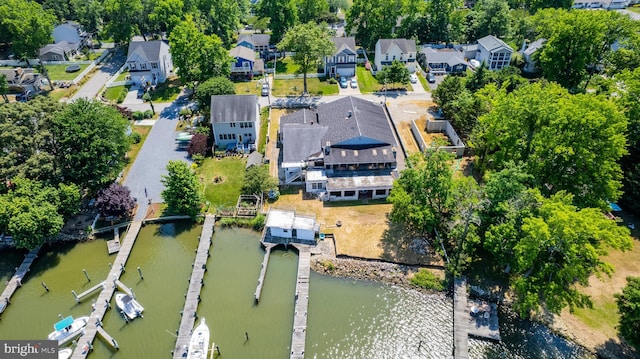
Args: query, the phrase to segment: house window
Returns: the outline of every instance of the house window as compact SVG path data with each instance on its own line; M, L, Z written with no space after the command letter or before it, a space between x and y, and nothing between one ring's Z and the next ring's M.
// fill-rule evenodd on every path
M152 63L151 66L153 69L157 69L158 68L158 64L156 63Z
M283 229L284 234L285 233L288 233L288 229Z
M389 56L390 55L386 54L385 59L386 60L388 61L389 60Z
M253 126L253 125L250 121L248 124L248 128L252 128Z
M386 190L382 189L378 189L376 190L375 191L375 195L384 195L386 194Z
M232 134L231 133L232 139L236 139L236 134Z
M244 128L245 127L245 123L243 122L241 123L240 124L240 128Z
M223 138L223 134L220 134L219 137L220 141L221 140L225 139Z
M230 127L236 128L234 127L236 127L236 123L230 123Z
M337 191L332 191L331 193L330 191L330 196L337 197L341 197L341 192Z
M355 193L357 192L353 191L345 191L345 197L350 197L355 196Z
M60 58L60 56L58 55L52 55L52 59L55 61L59 60Z
M222 135L224 140L227 140L227 134L224 134Z
M140 67L142 70L146 70L146 64L142 63L141 65L140 63Z
M134 63L130 63L128 67L129 67L130 70L135 70L136 68L136 64Z

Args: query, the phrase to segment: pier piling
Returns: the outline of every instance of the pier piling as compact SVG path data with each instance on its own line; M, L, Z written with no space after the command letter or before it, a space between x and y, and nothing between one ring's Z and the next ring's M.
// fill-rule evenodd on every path
M43 282L41 283L44 289L48 292L50 291L45 282Z
M137 270L141 280L145 279L144 278L140 267L137 267Z
M91 279L88 274L86 270L86 269L83 268L82 270L85 276L90 283Z

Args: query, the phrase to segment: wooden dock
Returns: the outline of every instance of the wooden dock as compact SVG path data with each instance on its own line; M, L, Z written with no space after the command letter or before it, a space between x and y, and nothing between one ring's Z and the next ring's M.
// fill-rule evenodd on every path
M291 244L299 250L299 259L296 284L294 318L291 345L291 359L304 359L306 336L309 287L310 265L311 249L305 245Z
M74 294L75 299L78 303L82 301L85 297L91 294L98 289L103 289L104 287L105 282L103 281L89 288L83 292L81 293L76 295L74 291L72 291L72 294Z
M22 281L24 277L29 270L30 266L37 257L37 255L41 248L39 245L38 247L30 251L26 256L21 265L17 268L16 272L8 282L8 283L4 290L0 296L0 314L4 312L10 303L10 299L17 289L18 287L22 286Z
M468 359L469 357L468 343L469 331L469 313L467 310L467 284L465 276L460 278L456 278L454 282L454 298L453 302L454 310L454 318L453 322L454 326L454 359Z
M120 243L119 228L115 228L113 229L114 233L114 239L112 240L107 241L108 254L112 254L118 252L120 249Z
M116 283L119 279L125 264L130 254L142 224L139 220L131 223L129 229L107 278L104 282L104 288L96 301L95 309L91 312L91 319L85 328L84 334L78 340L78 344L72 356L73 359L85 359L90 352L96 335L100 331L101 337L112 339L102 328L100 323L110 305L110 301L117 287Z
M186 357L186 352L185 348L188 346L197 315L197 310L200 299L200 292L204 283L203 279L209 254L209 249L212 242L212 236L214 231L215 215L207 215L204 222L195 259L183 310L176 342L173 352L173 358L177 359Z
M261 266L261 270L258 281L257 286L255 293L255 302L259 302L264 281L266 274L267 269L271 251L275 244L269 243L263 243L265 250L264 258Z

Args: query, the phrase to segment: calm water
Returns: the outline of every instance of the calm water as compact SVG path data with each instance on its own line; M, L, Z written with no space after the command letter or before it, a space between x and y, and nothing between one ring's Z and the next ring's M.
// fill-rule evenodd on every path
M311 273L306 356L310 358L450 358L453 339L452 326L451 299L443 295L425 295L412 291L376 283L332 278ZM205 317L223 358L287 358L290 350L297 256L293 251L274 251L271 257L260 304L255 304L253 299L263 253L258 244L258 234L247 229L216 230L198 312L199 316ZM120 344L121 349L115 352L99 340L94 341L94 351L89 358L169 358L173 348L198 237L202 227L179 223L147 226L141 230L121 281L134 290L137 298L145 308L144 317L127 324L115 310L108 311L103 322L105 328ZM56 247L56 251L43 252L35 264L23 287L18 290L0 322L0 339L43 339L49 333L59 314L79 316L89 314L92 297L77 305L70 292L79 292L104 279L114 258L107 255L105 241L96 241ZM546 328L510 319L502 328L505 343L495 344L472 340L470 344L472 358L581 358L582 354L578 348L550 334ZM0 275L6 280L23 255L1 253ZM145 279L141 281L136 269L140 266ZM83 273L84 267L93 281L89 283ZM44 280L51 291L47 293L41 285Z

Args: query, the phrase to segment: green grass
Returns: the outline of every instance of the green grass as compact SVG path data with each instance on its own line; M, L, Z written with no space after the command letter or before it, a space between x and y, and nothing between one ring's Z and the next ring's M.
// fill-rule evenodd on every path
M261 97L261 91L262 85L256 80L251 81L239 82L235 82L234 85L236 94L240 95L245 94L254 94Z
M72 73L68 73L64 70L71 65L60 64L62 65L46 65L49 76L52 81L70 81L74 79L83 71L90 65L87 64L80 64L80 70Z
M266 138L268 130L269 120L269 107L265 107L261 109L260 120L261 121L260 130L257 149L260 153L265 154L266 144Z
M375 77L371 74L372 73L361 66L358 66L356 69L357 80L361 93L371 93L376 92L380 90L381 86Z
M299 65L295 64L291 58L287 57L283 59L278 59L276 63L276 74L294 74L300 67ZM273 68L273 61L270 61L265 64L265 68Z
M302 77L299 78L282 80L281 78L274 81L272 93L275 96L284 96L291 95L298 96L303 94L304 86ZM320 81L318 78L307 78L308 93L314 95L333 95L339 93L339 88L337 84L330 84L325 80Z
M418 72L417 75L418 79L422 85L425 90L425 91L430 92L431 88L430 88L428 83L424 76L423 76L421 72Z
M111 102L115 102L117 99L122 89L126 87L128 88L128 86L115 86L106 89L104 95L105 99L106 99Z
M140 134L141 138L140 142L136 144L132 144L129 150L126 155L127 160L126 165L123 172L122 180L123 184L130 169L133 164L145 141L152 127L150 126L133 126L133 132Z
M171 102L175 100L178 96L181 90L181 84L180 80L176 78L177 79L169 79L163 83L158 85L155 90L150 92L152 102Z
M129 76L129 73L127 69L126 71L124 71L116 78L115 82L124 81L125 81L127 76Z
M592 328L601 331L607 331L607 329L614 328L618 325L619 317L618 309L615 301L600 301L597 299L592 298L594 304L592 309L586 308L578 308L574 309L574 315L578 317L583 323Z
M56 101L60 101L63 97L70 97L73 91L73 89L69 88L64 88L66 89L61 88L57 88L52 91L49 91L46 95Z
M198 176L204 179L206 201L211 202L210 211L214 211L219 207L228 208L235 207L237 201L240 194L244 179L246 159L237 157L225 157L221 159L213 158L207 158L197 170ZM214 178L221 175L222 181L218 183L214 183Z
M640 6L634 5L635 6L630 6L625 9L636 13L640 13Z

